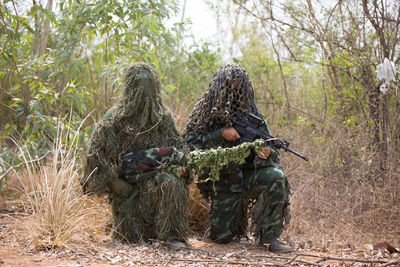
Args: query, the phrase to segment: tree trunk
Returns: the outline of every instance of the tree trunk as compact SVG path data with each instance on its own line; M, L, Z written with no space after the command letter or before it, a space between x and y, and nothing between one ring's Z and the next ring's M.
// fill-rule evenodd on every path
M388 143L389 137L388 139L389 123L390 120L389 115L389 108L388 110L389 104L389 94L387 93L383 95L382 108L381 130L382 132L382 150L383 148L382 155L382 166L383 170L387 170L389 153L388 152L389 145Z
M42 36L40 42L39 51L38 56L40 56L44 53L47 46L47 44L50 32L50 20L51 19L47 18L45 24ZM48 11L52 11L53 1L54 0L48 0L46 8Z
M34 54L37 55L39 54L40 40L40 22L40 18L37 7L35 6L37 5L36 0L33 0L33 3L35 11L35 15L34 19L35 23L34 22L35 28L35 35L34 50Z
M369 115L370 119L373 123L371 127L372 127L372 131L374 136L373 141L374 145L380 144L380 109L379 111L380 103L379 92L379 87L376 86L374 82L371 74L372 70L366 65L361 67L362 74L361 75L361 79L363 86L368 93L368 97Z
M368 105L369 105L370 117L373 123L372 130L374 137L371 143L375 150L376 159L376 171L374 171L374 180L380 184L384 182L386 175L388 156L388 144L387 125L389 117L388 112L388 99L384 96L381 100L379 86L376 85L373 80L372 71L368 67L364 67L363 72L363 84L366 89L368 93L369 100Z

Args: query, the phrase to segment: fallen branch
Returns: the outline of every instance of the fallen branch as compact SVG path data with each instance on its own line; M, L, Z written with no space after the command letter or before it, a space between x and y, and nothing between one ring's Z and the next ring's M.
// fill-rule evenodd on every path
M320 258L322 259L317 262L321 262L329 260L349 261L353 262L370 263L391 263L391 262L384 260L370 260L355 258L347 258L341 257L325 256L309 254L301 253L296 255L310 257Z
M294 262L302 263L306 264L320 267L324 266L324 265L308 261L300 259L297 259L297 258L302 255L296 254L296 256L291 258L280 256L271 255L267 255L255 254L257 255L252 255L252 257L266 258L279 259L285 259L289 261L285 262L286 264L290 264Z
M400 263L400 258L398 258L398 259L387 263L382 266L383 267L390 266L391 265L395 265L399 263Z
M253 265L268 266L287 267L292 267L292 265L290 265L274 262L269 263L261 262L252 262L238 261L226 260L220 259L222 260L216 259L174 259L174 261L192 262L199 263L217 264L221 264L244 265L250 265L255 266Z
M294 261L299 257L299 255L295 255L292 259L286 262L286 264L290 264Z

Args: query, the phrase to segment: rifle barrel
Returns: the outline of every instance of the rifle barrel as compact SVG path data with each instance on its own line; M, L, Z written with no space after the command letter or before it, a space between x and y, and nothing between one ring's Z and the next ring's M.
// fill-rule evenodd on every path
M285 151L288 151L292 153L306 161L309 161L309 159L305 156L293 150L286 146L287 147L283 147Z

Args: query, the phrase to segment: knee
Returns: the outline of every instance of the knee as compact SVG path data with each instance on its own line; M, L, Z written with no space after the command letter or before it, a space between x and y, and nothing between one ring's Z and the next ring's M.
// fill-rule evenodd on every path
M258 184L263 185L271 186L273 184L280 184L287 185L288 181L286 176L283 171L277 168L266 168L261 171L261 172L257 180L258 180Z
M288 184L288 180L286 176L283 171L279 169L275 169L274 172L274 180L279 183L286 185Z
M281 189L281 191L285 192L289 191L289 185L288 180L286 176L282 170L276 169L274 171L273 181L274 179L274 184Z
M257 180L257 185L263 187L263 189L269 192L281 193L286 195L290 194L290 189L287 177L286 176L282 170L275 168L267 168L263 170L262 171Z
M281 170L277 169L275 172L274 177L274 183L270 189L271 190L275 191L275 193L279 194L285 199L285 203L289 201L290 190L290 186L287 178L285 174Z

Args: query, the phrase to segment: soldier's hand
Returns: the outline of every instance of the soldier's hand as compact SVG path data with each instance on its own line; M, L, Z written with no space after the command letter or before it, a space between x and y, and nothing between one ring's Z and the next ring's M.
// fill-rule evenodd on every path
M177 170L180 174L182 177L185 173L186 175L186 168L182 167L178 167Z
M230 141L235 141L240 138L240 136L238 132L232 127L228 128L224 128L222 131L222 137L227 140Z
M265 159L266 160L269 156L271 152L271 149L269 147L265 147L265 149L261 151L258 152L258 156L262 159Z

